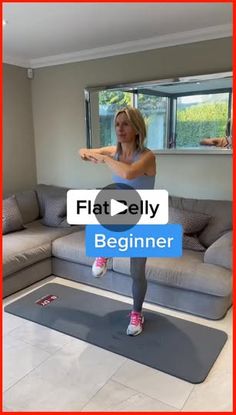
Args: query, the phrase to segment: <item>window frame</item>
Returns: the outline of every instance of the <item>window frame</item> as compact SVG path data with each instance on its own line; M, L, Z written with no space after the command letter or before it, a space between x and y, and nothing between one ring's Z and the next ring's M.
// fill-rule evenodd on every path
M227 88L204 90L171 94L155 91L152 90L152 95L160 96L170 98L167 100L168 104L167 111L168 115L166 143L166 147L162 149L152 149L154 154L223 154L232 154L232 149L226 148L211 147L197 148L186 147L178 148L175 147L176 135L177 111L177 98L183 96L216 94L219 93L229 93L228 104L228 114L230 119L232 108L232 87L227 87ZM215 74L195 76L185 77L181 78L165 79L157 81L143 81L138 83L120 84L106 86L90 87L86 87L84 91L85 105L86 142L88 148L93 148L92 144L93 136L91 106L91 93L108 90L121 90L133 93L133 103L135 107L137 104L137 93L146 93L151 91L146 87L149 85L156 84L160 86L177 82L184 82L199 79L203 80L206 79L216 79L231 76L232 78L232 72L224 72ZM171 142L171 137L175 138Z
M194 92L186 94L174 94L172 99L176 100L176 106L172 115L173 119L168 121L171 123L172 122L174 126L173 129L174 141L175 147L171 147L171 144L169 148L175 148L176 150L177 130L177 113L178 109L177 100L180 97L184 97L193 96L214 94L227 93L229 94L228 99L228 114L227 119L229 119L232 111L232 88L227 88L223 89L220 89L199 91L198 93ZM167 145L172 143L169 143L170 137L167 136L167 140L168 144ZM187 151L190 147L185 147Z

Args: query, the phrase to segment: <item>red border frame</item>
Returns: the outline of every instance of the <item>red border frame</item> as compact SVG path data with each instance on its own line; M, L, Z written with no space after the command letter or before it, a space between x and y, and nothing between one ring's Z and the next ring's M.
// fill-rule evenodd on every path
M0 354L1 358L0 371L0 377L1 387L0 389L2 393L2 391L3 366L2 361L3 363L2 342L1 340L0 345ZM2 295L0 296L1 306L0 316L1 315L0 321L1 333L2 333L3 333L2 320L3 322L2 316L3 312ZM1 103L1 108L2 110L2 66L1 64L0 73L0 77L1 83L0 81L1 95L0 101ZM0 206L1 216L2 218L2 198L3 200L2 193L2 179L0 182L0 189L1 201ZM3 171L2 168L2 146L1 144L0 151L0 160L1 172ZM0 248L0 256L1 262L0 262L2 265L2 239L1 237ZM2 293L2 282L3 276L1 271L0 282L0 293ZM2 394L1 392L0 397L0 409L2 413ZM2 124L2 112L1 110L0 120L1 127L1 131L3 131ZM2 5L0 8L1 20L2 22ZM3 62L2 55L2 47L1 50L1 62ZM1 40L2 38L2 23L1 25ZM2 234L2 220L1 222L1 236ZM2 334L1 339L2 341L3 337L3 334ZM4 134L1 134L1 138L2 136ZM2 266L1 269L2 271Z
M107 0L102 1L98 0L89 1L85 0L78 1L76 0L70 0L69 3L159 3L159 1L153 0L144 1L142 0L131 0L127 1L115 0L111 1ZM235 21L236 11L235 0L208 0L207 3L231 3L233 7L233 21ZM166 0L168 1L160 1L160 3L206 3L206 0L188 1ZM233 155L233 166L232 181L233 201L235 200L235 183L233 179L235 172L235 155ZM233 272L235 268L236 237L234 231L233 238ZM233 412L222 412L224 414L232 414L236 413L235 400L235 392L234 381L233 384ZM233 229L235 229L236 219L235 204L233 203ZM22 414L40 414L53 413L51 412L44 412L36 411L34 412L19 412ZM2 64L0 71L1 85L1 109L2 107L2 83L3 79L2 70ZM2 3L15 3L17 2L22 3L18 0L10 1L1 2L1 20L2 18ZM75 415L76 412L55 412L55 414L68 414ZM47 3L48 1L30 1L26 0L24 3L28 2L31 3ZM2 411L2 394L0 394L0 413L8 413ZM66 3L64 0L60 0L58 1L49 1L51 3ZM0 165L2 169L2 148L1 146L0 157ZM235 373L236 362L234 358L233 361L233 373ZM2 311L3 305L2 303L1 312L0 326L2 330ZM2 365L0 365L0 382L2 379ZM106 412L85 412L88 414L93 414L104 413ZM235 307L233 307L233 324L235 320ZM234 98L233 107L233 115L234 115L236 106ZM186 414L199 414L199 412L183 412ZM233 295L234 297L236 284L233 282ZM219 412L201 412L205 414L221 413ZM233 40L235 37L235 26L233 26ZM233 341L233 354L235 357L235 345ZM0 354L2 357L2 343L1 341L0 350ZM0 192L2 197L2 180L0 186ZM2 262L2 239L1 241L1 264ZM134 414L134 412L123 412L123 414ZM1 293L2 291L2 277L0 283ZM234 56L234 49L232 50L233 56L233 64L235 59ZM140 414L146 415L147 412L137 412ZM0 121L2 130L2 111ZM233 77L233 86L235 83L235 74ZM163 412L148 412L153 413L160 414ZM115 415L121 412L111 412ZM167 412L170 414L174 414L177 412ZM2 38L2 25L1 27L1 40ZM2 211L2 202L1 204L1 213ZM2 54L2 48L1 50L1 56Z
M102 1L98 0L91 1L85 0L71 0L67 2L63 0L55 1L54 0L50 1L44 0L46 1L32 1L28 0L21 2L23 1L17 0L13 0L11 1L7 0L1 3L234 3L234 1L228 0L206 0L208 1L202 0L191 1L185 0L182 1L174 0L159 1L153 0L144 1L142 0L130 0L126 1L118 0L111 0L113 1L106 0Z

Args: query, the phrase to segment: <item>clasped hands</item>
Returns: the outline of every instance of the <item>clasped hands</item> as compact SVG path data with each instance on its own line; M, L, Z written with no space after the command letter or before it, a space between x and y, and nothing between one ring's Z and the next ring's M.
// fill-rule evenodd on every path
M81 149L80 148L79 153L82 159L86 161L90 161L96 164L99 163L105 163L105 161L108 156L101 154L100 154L96 152L91 149Z

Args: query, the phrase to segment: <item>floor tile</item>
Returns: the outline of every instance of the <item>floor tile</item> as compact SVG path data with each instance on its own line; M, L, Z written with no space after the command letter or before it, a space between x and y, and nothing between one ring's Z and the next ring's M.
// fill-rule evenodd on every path
M72 338L69 336L59 332L35 323L30 321L24 320L26 322L10 332L10 335L16 339L21 340L28 344L30 344L39 348L46 351L51 354L55 353L55 352L66 344L70 342Z
M169 406L148 396L141 393L137 393L136 391L121 384L117 382L111 380L106 383L104 387L98 391L94 397L90 400L88 404L83 407L82 412L87 411L95 412L98 411L115 411L119 412L126 411L134 412L141 411L159 411L163 412L178 411L177 409Z
M25 320L21 318L5 312L3 312L3 334L4 336L8 334L13 330L22 325L25 323Z
M228 375L232 374L233 360L233 354L232 337L230 336L224 346L211 369L209 375L207 376L211 378L214 376L220 376L225 377L228 373Z
M3 412L7 412L11 411L8 407L4 406L3 407Z
M91 399L88 404L84 407L82 411L106 411L115 410L116 406L120 404L137 393L136 391L118 383L111 380L109 380Z
M179 410L154 399L140 393L139 393L134 396L133 396L126 401L116 407L116 410L120 412L121 411L129 411L133 412L142 411L147 411L168 412L179 412Z
M193 389L193 385L189 383L166 374L157 370L153 369L132 361L126 361L111 379L134 389L166 404L176 408L181 409L184 403Z
M50 354L34 346L28 345L21 341L16 339L10 335L6 335L4 339L4 348L3 352L4 362L3 366L4 372L4 390L8 389L22 378L28 373L43 362L43 361L47 360Z
M103 386L105 382L109 379L126 360L125 358L116 354L107 351L99 347L87 345L85 342L81 342L74 338L70 343L66 345L54 354L46 363L37 368L36 373L40 376L58 385L66 383L68 387L80 384L81 389L88 390L90 391L93 387L93 383L97 388L97 385Z
M35 411L38 410L55 410L59 411L68 410L80 410L108 380L112 376L125 360L124 358L93 346L89 346L74 338L70 343L63 347L37 368L16 385L5 393L5 405L10 408L18 411L27 410ZM28 396L33 397L29 403ZM37 393L40 389L40 395Z
M22 379L22 381L18 383L7 391L4 395L4 405L10 410L16 412L21 412L30 411L34 412L39 411L58 411L56 412L65 411L80 411L86 402L88 400L83 400L80 395L79 388L68 388L67 384L56 385L36 375L34 371Z
M217 412L232 411L232 376L228 374L219 373L210 375L203 383L195 386L194 389L189 397L182 410L183 411L200 411L204 412L208 411Z

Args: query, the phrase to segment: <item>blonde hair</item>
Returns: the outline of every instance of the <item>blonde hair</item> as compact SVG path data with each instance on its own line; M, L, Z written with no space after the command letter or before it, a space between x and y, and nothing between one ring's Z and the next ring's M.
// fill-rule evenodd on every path
M119 114L124 113L125 113L133 129L135 130L136 134L136 149L138 152L142 152L145 148L144 142L146 137L147 132L146 131L146 127L144 119L140 111L136 108L128 106L121 109L117 112L115 116L114 123L116 123L116 120ZM123 153L122 152L122 148L121 143L118 142L117 145L116 152L119 154Z

